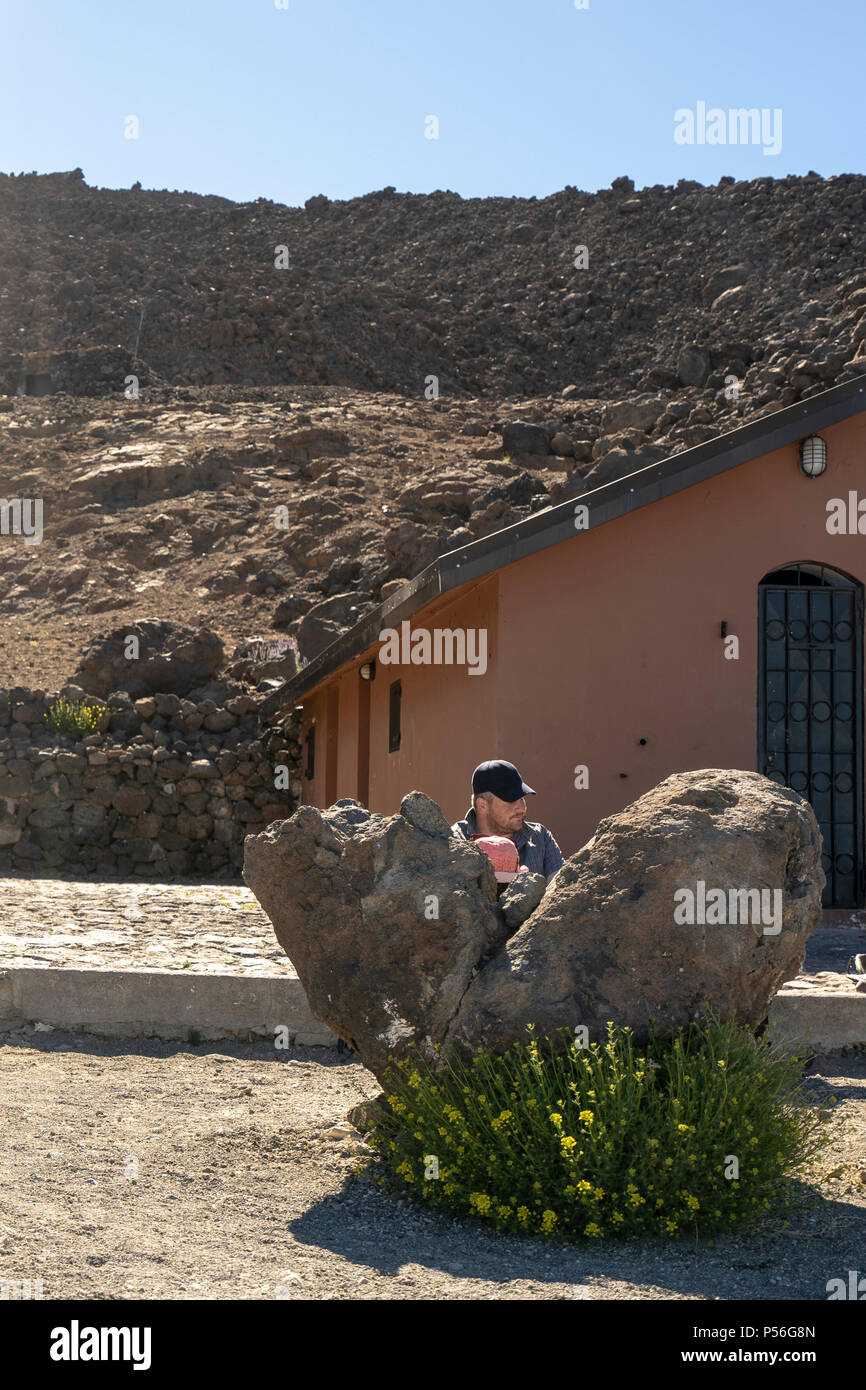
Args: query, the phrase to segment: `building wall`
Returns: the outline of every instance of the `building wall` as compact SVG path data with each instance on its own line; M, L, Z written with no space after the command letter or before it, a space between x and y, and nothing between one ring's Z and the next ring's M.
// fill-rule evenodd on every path
M827 501L860 487L866 497L866 415L827 428L828 470L819 480L801 474L795 445L785 447L502 569L413 616L412 627L488 627L488 669L482 677L451 666L379 667L371 690L369 806L374 810L393 813L406 791L420 788L437 800L451 821L465 812L471 768L488 757L512 760L539 795L529 799L529 817L547 824L569 855L589 839L600 819L629 803L673 772L710 767L757 768L757 586L767 572L798 561L824 562L866 583L866 535L828 535ZM339 691L338 796L357 796L357 666L378 653L375 647L328 684ZM399 753L388 753L388 689L397 677L403 684L403 738ZM325 806L324 731L319 727L316 780L304 783L304 802ZM327 723L327 686L304 703L303 733L311 716ZM739 639L739 659L726 661L721 622ZM574 768L588 767L588 789L574 789Z
M408 791L422 789L441 805L451 821L462 816L468 804L471 770L484 758L498 756L495 707L498 612L498 575L491 575L455 597L449 595L428 608L420 621L413 620L412 630L457 627L483 629L487 632L487 667L485 675L469 675L466 666L390 666L377 661L376 677L370 686L369 751L369 805L372 810L393 814ZM316 770L313 782L303 778L303 803L324 806L328 804L326 758L329 725L333 730L333 691L338 691L338 770L336 782L337 797L358 797L359 666L379 655L378 644L304 702L301 739L305 738L312 718L316 718ZM398 679L402 686L401 748L389 753L390 685Z
M800 471L796 446L783 448L500 570L500 604L509 621L500 623L500 670L522 670L523 677L499 688L498 701L502 748L540 795L531 799L530 817L546 823L569 855L589 840L600 818L623 807L673 772L711 767L757 768L758 584L767 572L797 561L824 562L866 583L866 536L830 536L826 529L828 498L844 497L859 484L866 496L866 417L860 415L826 430L828 470L820 479L806 479ZM739 638L739 660L725 660L721 621ZM574 789L575 766L588 766L589 789Z

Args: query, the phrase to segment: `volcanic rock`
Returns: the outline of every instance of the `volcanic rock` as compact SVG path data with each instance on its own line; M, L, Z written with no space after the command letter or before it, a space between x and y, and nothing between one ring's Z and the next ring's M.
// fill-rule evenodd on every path
M144 619L117 629L91 644L73 678L87 693L105 698L111 693L121 689L134 697L145 696L157 691L184 695L208 679L225 658L222 643L216 633L204 627L196 631L173 622ZM137 644L129 643L132 637L137 638ZM127 655L137 649L137 655Z
M514 456L525 455L535 455L542 456L548 453L548 434L542 426L519 421L506 424L502 431L502 445L504 453Z
M824 875L821 865L821 838L812 807L795 792L749 771L704 770L673 775L617 814L601 820L594 837L561 867L535 912L471 983L448 1034L468 1050L484 1043L500 1050L523 1038L530 1022L542 1034L586 1025L590 1039L601 1039L608 1021L631 1027L642 1040L653 1023L660 1032L715 1015L756 1025L765 1020L772 997L784 981L798 974L808 937L820 919ZM758 889L779 892L780 926L730 922L677 923L684 890L700 895L699 883L725 891Z
M386 818L346 799L323 812L308 806L245 841L244 878L268 914L304 986L313 1013L358 1050L366 1065L381 1077L390 1055L403 1055L413 1042L432 1057L434 1045L452 1043L468 1055L482 1043L499 1051L524 1038L531 1023L541 1035L585 1025L592 1040L602 1038L608 1021L634 1029L637 1039L714 1016L759 1025L779 984L797 974L809 935L821 916L821 838L813 810L797 793L752 772L710 769L673 775L616 815L603 819L591 841L564 863L545 890L540 875L520 875L498 901L490 862L473 844L453 838L438 806L419 791L404 798L400 814Z
M288 820L277 822L245 841L244 878L273 922L277 937L301 978L313 1013L356 1049L375 1073L381 1071L393 1050L402 1053L413 1041L422 1046L443 1037L479 961L505 942L506 927L496 908L496 881L489 858L469 842L454 840L439 807L418 791L404 799L400 814L384 818L347 799L324 812L304 805Z
M681 349L677 359L677 374L680 383L685 386L703 386L709 376L712 364L710 352L706 349L695 345L687 345Z

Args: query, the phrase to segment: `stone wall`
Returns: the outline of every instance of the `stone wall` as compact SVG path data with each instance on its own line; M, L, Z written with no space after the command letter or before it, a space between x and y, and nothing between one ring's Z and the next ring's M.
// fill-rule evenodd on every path
M294 723L279 729L262 729L257 712L263 696L255 693L228 698L221 707L211 700L195 702L164 693L133 701L121 691L104 701L86 697L103 711L96 731L84 737L53 733L43 719L58 695L19 687L0 691L0 868L119 877L171 878L176 875L239 880L244 836L292 814L301 794L298 768L300 753Z

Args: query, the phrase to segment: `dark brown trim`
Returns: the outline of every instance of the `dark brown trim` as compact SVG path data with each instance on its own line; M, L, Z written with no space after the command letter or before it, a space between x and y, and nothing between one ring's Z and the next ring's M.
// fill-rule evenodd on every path
M267 697L260 708L261 719L271 721L310 692L323 680L372 646L384 628L397 626L442 594L580 533L574 529L574 509L577 502L590 504L591 529L701 482L866 410L866 374L861 376L663 460L657 461L574 499L546 509L467 546L439 557L410 583L341 636L290 681Z

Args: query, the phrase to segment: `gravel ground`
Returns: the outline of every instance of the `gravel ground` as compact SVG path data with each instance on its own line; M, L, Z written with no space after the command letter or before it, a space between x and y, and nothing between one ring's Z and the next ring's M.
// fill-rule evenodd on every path
M769 1237L727 1239L708 1249L685 1243L644 1247L605 1245L586 1251L503 1237L472 1224L458 1224L387 1197L354 1170L366 1150L354 1140L328 1138L328 1132L360 1097L377 1093L376 1080L352 1056L321 1048L276 1052L269 1045L207 1044L196 1047L145 1040L105 1039L28 1029L5 1037L0 1050L0 1117L3 1161L0 1170L0 1279L41 1279L44 1299L551 1300L775 1299L826 1300L826 1281L866 1267L866 1057L816 1058L809 1069L809 1090L816 1100L838 1097L832 1123L834 1140L812 1174L820 1203Z

